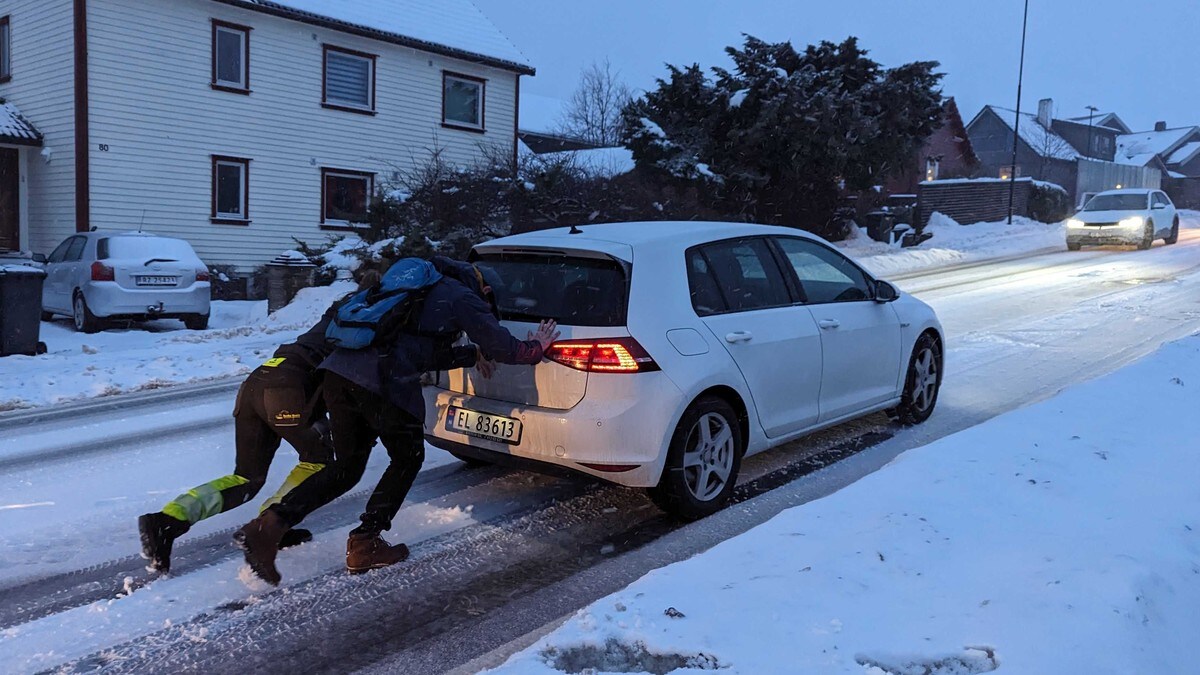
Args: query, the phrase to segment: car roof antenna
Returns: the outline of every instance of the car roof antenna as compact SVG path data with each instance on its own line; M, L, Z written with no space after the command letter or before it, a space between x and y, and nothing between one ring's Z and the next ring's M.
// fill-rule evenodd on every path
M568 234L583 234L583 232L576 224L572 224Z
M139 224L139 228L138 233L142 233L146 211L144 208L142 213L141 220Z

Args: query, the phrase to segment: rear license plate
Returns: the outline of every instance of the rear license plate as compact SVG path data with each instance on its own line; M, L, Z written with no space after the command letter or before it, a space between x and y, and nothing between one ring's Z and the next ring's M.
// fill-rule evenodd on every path
M445 427L448 431L456 432L508 444L516 445L520 443L523 427L523 423L519 420L507 417L478 412L452 406L448 409Z
M150 276L143 275L135 277L135 281L138 286L173 286L177 285L178 277L168 276Z

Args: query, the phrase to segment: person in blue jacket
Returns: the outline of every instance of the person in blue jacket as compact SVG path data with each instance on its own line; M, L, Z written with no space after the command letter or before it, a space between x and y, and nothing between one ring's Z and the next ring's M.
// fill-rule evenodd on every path
M437 256L431 261L443 277L425 293L406 328L389 344L355 350L338 348L323 362L325 403L330 416L336 460L301 484L234 534L254 574L275 586L282 579L275 564L281 537L310 513L348 491L361 479L376 441L381 441L391 459L360 517L361 524L350 533L347 548L347 570L356 573L404 561L409 551L404 544L390 545L381 537L398 511L424 461L424 399L419 378L425 372L475 366L485 378L490 376L495 363L536 365L559 334L554 321L545 321L523 341L516 338L498 322L492 290L474 265ZM474 346L453 346L464 332Z

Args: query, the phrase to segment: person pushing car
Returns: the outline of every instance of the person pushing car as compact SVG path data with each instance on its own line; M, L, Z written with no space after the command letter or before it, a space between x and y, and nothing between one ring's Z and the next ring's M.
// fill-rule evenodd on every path
M245 526L235 536L245 551L245 559L257 576L274 585L282 579L275 564L282 537L310 513L348 491L361 479L376 439L382 442L391 459L360 517L361 524L348 534L346 568L353 573L395 564L409 555L405 544L390 545L381 536L390 526L424 461L424 400L419 379L423 372L475 366L487 378L497 362L534 366L559 335L554 321L545 321L522 342L510 334L497 319L492 291L476 266L438 256L428 262L415 259L400 260L384 276L384 286L361 298L368 305L372 298L396 297L388 285L389 279L405 277L419 299L414 301L399 331L376 338L365 348L337 348L324 362L324 397L329 412L336 457L333 464L304 482ZM343 334L352 342L351 327L370 324L346 321ZM341 312L327 335L338 341ZM453 346L464 332L474 346ZM343 311L352 312L353 297ZM370 308L364 305L362 316L370 316Z
M164 574L169 573L173 543L198 522L241 505L254 498L264 485L272 461L281 441L287 441L299 454L299 462L286 478L278 491L261 506L260 511L279 501L283 495L321 470L334 459L333 446L328 437L323 400L320 394L321 374L317 368L335 349L324 339L327 328L340 304L341 300L332 305L315 325L292 342L279 347L272 357L252 372L240 387L234 407L236 455L234 472L191 489L172 500L161 511L140 516L138 521L143 557L149 560L148 570ZM281 544L285 547L299 544L312 539L308 530L291 530ZM359 288L369 287L379 281L379 273L372 270L363 275Z

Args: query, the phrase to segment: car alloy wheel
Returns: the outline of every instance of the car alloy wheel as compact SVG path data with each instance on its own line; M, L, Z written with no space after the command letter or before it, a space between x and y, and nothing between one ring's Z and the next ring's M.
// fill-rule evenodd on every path
M684 478L690 493L699 501L710 501L722 493L731 475L737 450L732 429L728 421L718 413L708 413L698 419L689 433L683 460Z
M93 315L87 306L85 298L81 292L77 292L74 297L72 307L72 316L75 328L79 332L91 334L99 331L101 327L100 323L100 319Z
M886 412L904 425L909 426L922 423L930 417L936 405L942 377L942 362L941 344L933 334L927 333L920 336L914 346L908 369L900 405Z
M926 346L919 353L914 362L914 384L912 392L912 405L916 411L923 412L929 409L934 402L937 391L939 378L937 361L931 346Z

